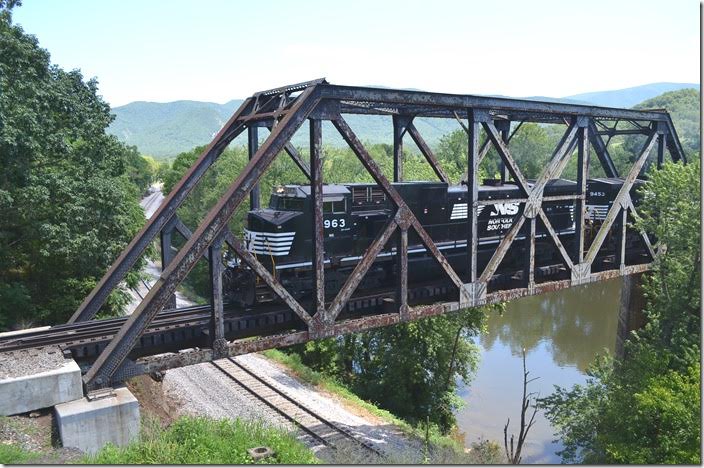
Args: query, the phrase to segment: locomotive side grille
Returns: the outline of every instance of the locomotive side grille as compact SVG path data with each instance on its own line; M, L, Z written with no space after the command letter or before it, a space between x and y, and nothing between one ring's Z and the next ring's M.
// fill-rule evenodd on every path
M450 216L450 220L462 219L466 219L468 216L468 212L467 203L457 203L453 205L452 211ZM481 214L485 206L485 205L478 206L478 211L477 215Z
M276 233L252 231L244 229L247 250L258 255L284 256L289 254L295 236L295 232L286 232Z
M606 217L609 209L609 205L591 205L587 204L586 207L586 215L587 219L604 221Z

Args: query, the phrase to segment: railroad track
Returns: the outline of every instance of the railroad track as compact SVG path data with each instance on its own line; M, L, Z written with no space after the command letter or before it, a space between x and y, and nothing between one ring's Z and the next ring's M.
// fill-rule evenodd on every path
M288 394L270 383L240 363L230 357L219 361L212 361L212 365L231 380L234 384L248 392L317 441L332 449L336 449L341 442L351 442L363 448L370 455L370 461L378 461L379 457L384 458L384 453L369 443L361 439L348 429L325 418Z

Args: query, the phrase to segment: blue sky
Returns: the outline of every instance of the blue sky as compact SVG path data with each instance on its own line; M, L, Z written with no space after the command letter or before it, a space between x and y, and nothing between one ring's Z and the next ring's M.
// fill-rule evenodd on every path
M40 44L52 54L52 61L67 69L80 68L86 77L98 77L101 93L113 107L137 100L162 102L183 99L223 102L249 95L258 90L320 77L337 84L379 85L458 93L521 96L541 95L559 97L584 92L623 88L653 82L699 82L699 3L695 0L486 1L414 0L305 1L163 0L26 0L14 13L14 21L39 38Z

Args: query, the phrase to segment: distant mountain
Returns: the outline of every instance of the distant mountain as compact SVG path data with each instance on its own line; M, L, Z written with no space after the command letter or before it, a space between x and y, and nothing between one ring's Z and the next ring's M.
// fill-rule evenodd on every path
M674 91L687 88L700 89L700 85L696 83L655 83L623 89L579 94L565 97L568 99L572 99L590 103L594 105L609 107L618 107L629 108L646 100L670 91Z
M194 101L178 101L165 103L135 102L111 109L117 117L108 130L126 144L138 146L140 152L162 159L172 158L181 152L189 150L196 146L208 143L244 100L232 100L224 104ZM614 107L630 107L668 91L692 88L699 90L699 83L655 83L626 89L581 94L559 98L536 96L525 99L576 104L587 104ZM391 116L350 116L347 121L362 140L370 142L389 142L393 140ZM418 118L415 124L430 146L436 144L442 136L459 128L458 123L451 120ZM337 132L329 125L324 127L324 143L342 147L344 142ZM303 129L292 138L293 145L307 146L307 132Z
M142 153L161 158L172 157L195 146L208 143L243 101L233 100L223 104L194 101L178 101L166 103L159 103L139 101L111 109L116 117L108 131L127 144L137 146Z

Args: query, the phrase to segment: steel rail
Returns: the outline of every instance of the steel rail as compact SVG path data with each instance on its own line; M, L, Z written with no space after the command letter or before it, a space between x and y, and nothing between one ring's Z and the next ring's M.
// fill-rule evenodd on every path
M384 453L367 442L359 439L349 430L331 421L290 396L258 375L246 366L230 358L224 359L234 365L236 369L257 382L294 407L323 425L328 427L337 433L379 456L384 457ZM279 405L272 401L272 397L264 395L251 386L244 382L242 378L215 361L210 363L229 378L254 396L259 400L318 440L328 447L336 448L334 443L330 440L331 436L326 437L320 434L310 425L303 422L301 417L286 411Z

